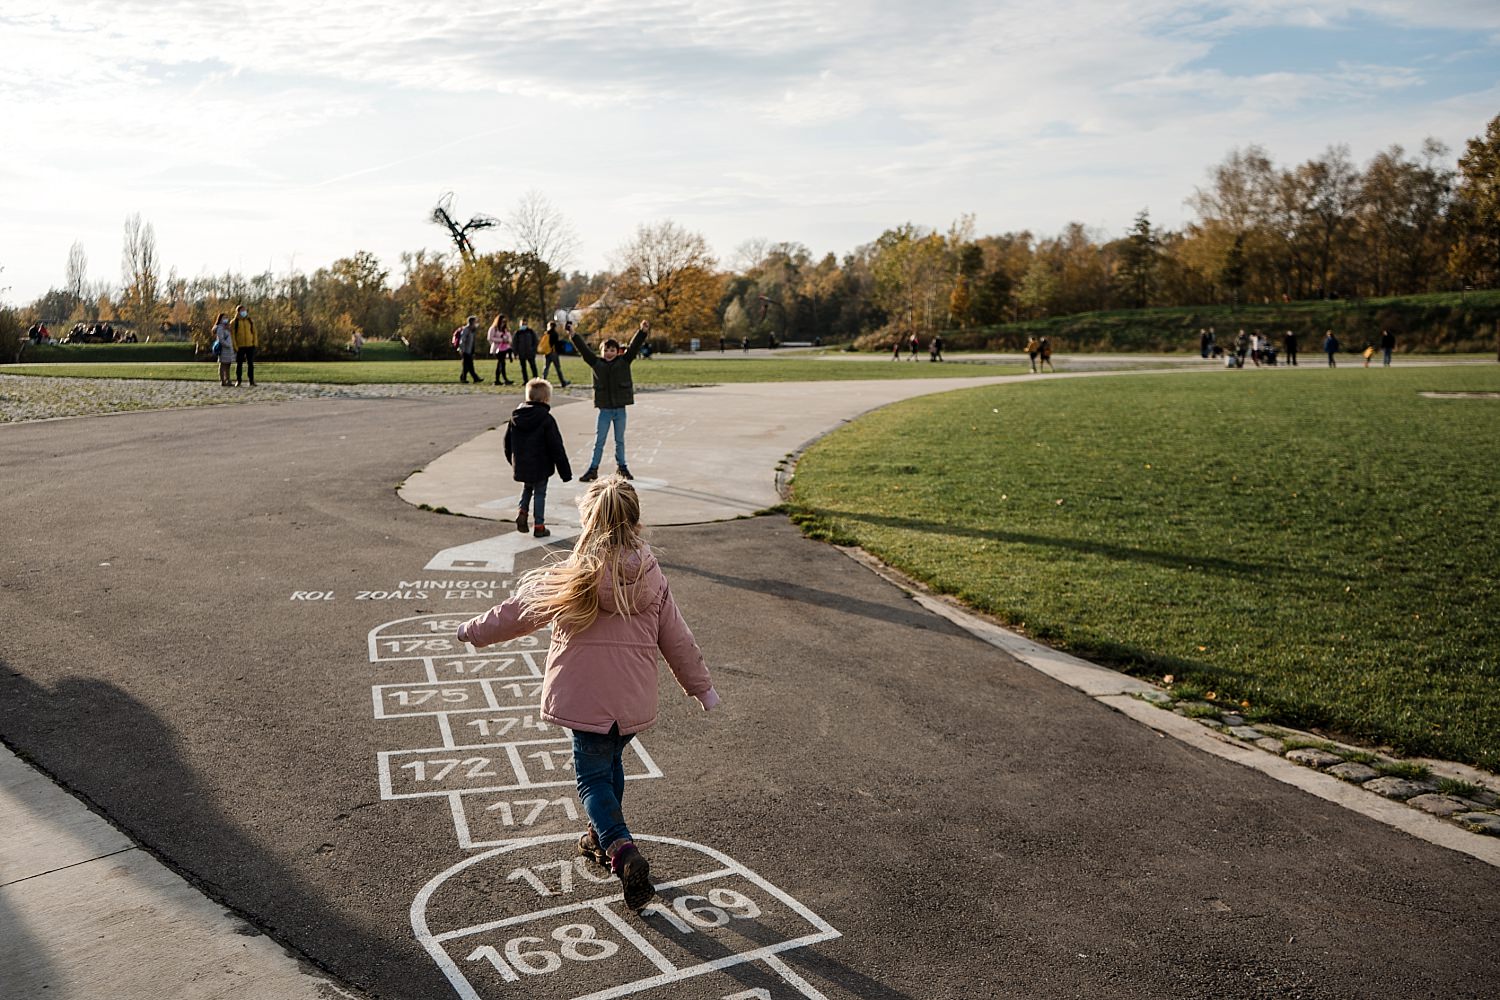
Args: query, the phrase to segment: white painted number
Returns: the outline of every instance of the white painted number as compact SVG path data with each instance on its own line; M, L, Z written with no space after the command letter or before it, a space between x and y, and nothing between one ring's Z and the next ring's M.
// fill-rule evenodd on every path
M467 767L466 777L470 779L485 777L498 777L497 773L488 767L492 759L484 756L464 759L433 759L425 761L418 760L402 764L401 769L412 769L415 781L442 781L454 770L461 765ZM437 768L430 775L426 772L429 765Z
M549 751L544 750L534 752L528 755L529 758L540 760L545 771L555 770L554 755L562 757L555 765L567 769L572 767L572 750L563 750Z
M524 684L512 683L503 686L503 689L511 692L515 698L530 697L534 697L540 694L542 687L542 682Z
M470 720L467 724L477 728L480 736L487 737L506 734L518 724L524 729L535 729L539 731L544 731L551 727L546 723L537 721L530 715L526 715L522 719L510 718Z
M428 651L439 652L450 651L453 647L451 641L445 638L425 639L418 639L396 640L386 640L383 644L389 651L394 653Z
M606 870L598 874L582 856L567 860L547 863L527 868L518 868L509 873L506 881L525 881L541 896L550 896L562 893L570 893L573 889L575 876L581 876L584 880L600 884L608 883L614 880L613 874ZM544 879L541 875L556 870L555 887L550 879Z
M513 806L532 807L530 811L519 821L519 825L528 826L534 824L542 812L550 806L558 806L562 807L568 819L576 821L579 816L571 798L559 798L552 800L516 800ZM502 801L491 804L485 808L490 811L496 811L500 814L502 825L507 826L517 825L517 820L511 802Z
M403 707L423 704L435 697L440 697L443 702L451 704L468 702L471 693L462 689L450 688L436 691L431 689L405 690L390 691L390 696L394 699Z
M643 915L657 914L664 918L680 933L692 933L695 926L703 929L724 926L732 919L752 919L761 915L760 907L746 895L733 890L715 887L705 896L685 895L675 898L670 909L659 903L654 903L643 909Z
M507 982L518 981L517 971L529 976L547 975L560 969L564 960L588 962L607 959L618 953L619 945L612 941L599 938L594 926L586 924L572 924L559 927L551 932L551 938L561 946L555 951L528 946L545 944L542 938L528 936L517 937L506 942L503 956L492 946L481 946L465 957L467 961L488 961Z

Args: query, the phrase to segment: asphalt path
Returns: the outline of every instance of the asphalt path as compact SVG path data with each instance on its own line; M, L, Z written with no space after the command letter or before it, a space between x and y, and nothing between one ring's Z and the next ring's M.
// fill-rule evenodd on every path
M315 401L137 414L0 428L4 554L0 593L0 737L217 899L336 977L379 998L453 997L456 969L477 997L626 995L681 998L1238 997L1490 997L1500 977L1492 910L1500 872L1166 739L1029 670L928 612L836 550L807 540L779 516L653 531L653 542L726 702L706 716L663 675L661 717L630 761L626 816L652 855L667 907L645 918L625 915L596 871L568 861L575 831L565 753L526 711L535 657L524 643L485 657L443 644L448 622L485 609L514 575L425 569L438 551L495 536L497 525L418 510L398 500L394 487L411 472L502 419L513 400L481 399ZM541 559L536 548L519 554L518 571ZM674 983L665 969L699 972Z

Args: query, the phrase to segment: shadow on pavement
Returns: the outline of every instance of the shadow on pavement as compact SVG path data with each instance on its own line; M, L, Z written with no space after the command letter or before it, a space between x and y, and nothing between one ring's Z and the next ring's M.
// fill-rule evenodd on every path
M300 949L306 943L288 940L287 927L314 929L321 936L349 943L349 950L375 957L391 950L388 943L368 935L309 894L308 884L270 855L215 806L216 794L182 758L175 735L163 720L122 689L109 682L80 677L63 680L50 689L29 680L0 659L0 731L14 747L18 731L27 731L26 761L75 794L192 885L294 954L298 960L316 966ZM4 889L0 894L0 968L9 972L13 955L19 955L29 983L47 971L37 964L47 961L45 943L30 940L4 904ZM213 871L230 873L239 884L226 886L185 858L213 858ZM256 903L278 901L288 910L269 919ZM71 960L82 962L95 960L81 954Z
M723 586L828 608L836 611L866 617L884 623L938 632L966 633L937 616L919 608L908 610L901 607L854 598L837 592L808 587L777 578L749 578L718 573L695 566L661 560L663 570L692 575Z

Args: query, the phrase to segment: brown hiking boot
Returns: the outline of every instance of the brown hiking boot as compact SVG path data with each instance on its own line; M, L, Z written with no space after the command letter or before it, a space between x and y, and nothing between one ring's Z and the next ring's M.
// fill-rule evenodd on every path
M578 839L578 854L591 860L596 864L607 869L610 865L610 859L599 843L595 832L591 827Z
M623 885L624 903L632 910L638 912L654 897L655 891L649 875L649 864L631 840L621 840L610 854L611 868L620 878Z

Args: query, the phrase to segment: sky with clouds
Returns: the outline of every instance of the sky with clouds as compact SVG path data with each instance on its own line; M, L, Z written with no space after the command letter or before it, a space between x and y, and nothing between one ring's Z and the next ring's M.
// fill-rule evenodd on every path
M1229 149L1259 142L1281 163L1293 163L1345 142L1359 162L1395 142L1413 151L1430 135L1457 149L1500 111L1500 4L1492 0L1245 0L1221 6L1172 0L932 1L612 0L479 4L437 0L255 0L7 0L0 10L0 104L5 140L0 176L0 298L23 303L62 283L70 244L84 244L91 279L119 282L123 219L135 211L154 225L162 261L182 274L311 270L359 250L373 251L396 273L401 251L447 246L426 216L443 192L455 192L457 213L505 216L527 191L541 191L580 233L576 268L599 270L639 223L669 218L704 235L723 260L750 237L795 241L841 254L905 220L940 228L972 212L979 232L1057 232L1071 220L1121 234L1142 207L1169 228L1189 219L1184 200ZM482 234L480 250L505 246L503 232Z

